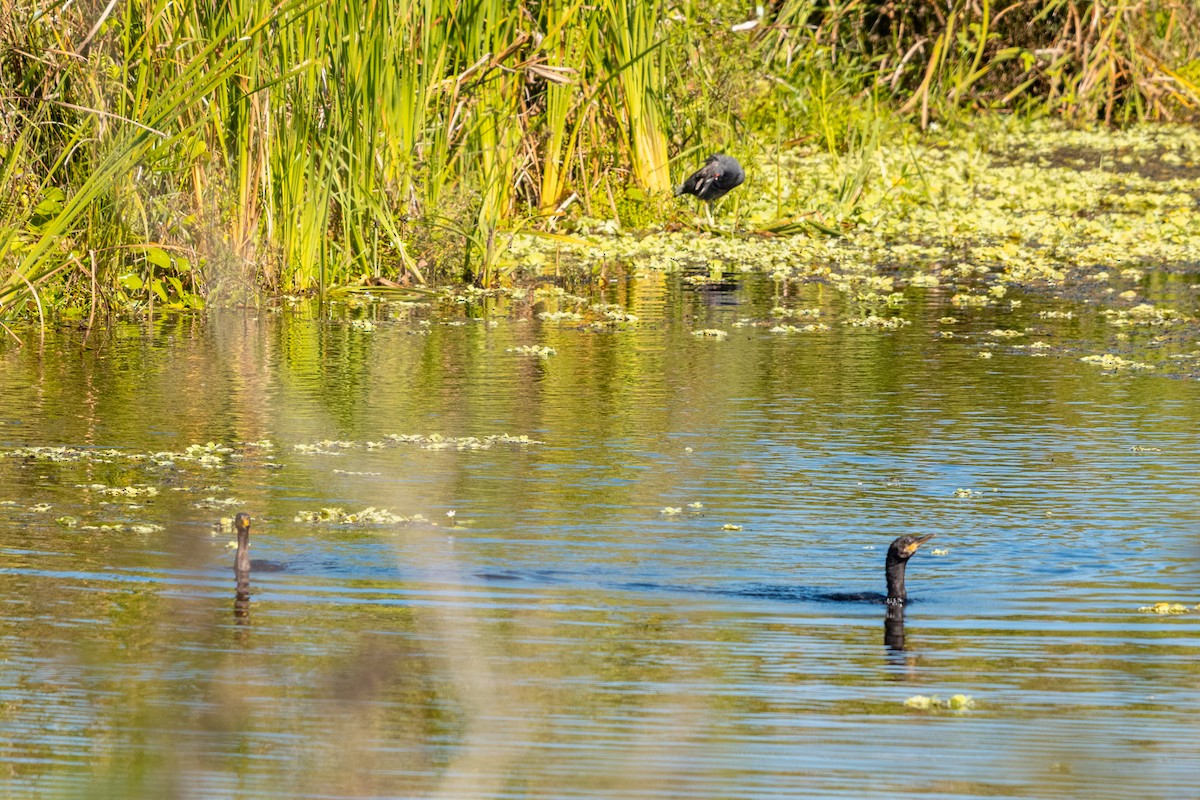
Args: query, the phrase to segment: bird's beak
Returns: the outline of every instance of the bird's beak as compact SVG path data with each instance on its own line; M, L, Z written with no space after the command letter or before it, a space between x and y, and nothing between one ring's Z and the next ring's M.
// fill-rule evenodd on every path
M924 536L918 537L904 549L903 555L907 558L912 556L916 552L920 545L935 537L935 534L929 534Z

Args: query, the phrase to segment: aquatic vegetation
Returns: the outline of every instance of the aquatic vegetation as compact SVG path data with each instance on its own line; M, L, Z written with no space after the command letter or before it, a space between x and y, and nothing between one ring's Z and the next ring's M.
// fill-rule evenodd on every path
M478 450L488 449L497 444L524 446L545 444L544 442L533 439L526 435L494 434L481 437L444 437L438 434L425 435L405 435L389 434L386 438L391 442L416 444L424 449L455 449Z
M966 293L958 293L951 297L951 303L956 306L964 308L977 308L992 305L993 299L987 295L981 295Z
M146 534L157 533L165 530L164 526L159 524L143 523L128 524L118 523L111 524L77 524L77 529L81 531L92 531L108 533L125 532L129 533Z
M739 531L743 530L743 526L737 524L727 523L722 526L722 530L729 531Z
M880 329L889 329L894 330L911 324L911 321L900 317L892 317L886 318L873 315L869 315L861 318L855 318L846 320L846 324L855 327L862 327Z
M549 284L544 284L538 286L533 289L532 296L535 302L549 299L562 300L567 300L581 304L586 302L585 298L570 294L563 287Z
M993 329L987 333L990 336L998 338L1012 338L1024 336L1025 332L1009 329Z
M64 528L85 532L125 532L145 535L160 532L166 529L163 525L155 523L136 523L128 524L120 523L104 524L84 523L79 516L71 515L65 515L54 519L55 523Z
M962 694L956 694L951 696L948 702L948 707L953 710L965 710L974 708L976 704L974 699L970 696Z
M831 330L830 326L823 323L813 323L801 326L796 326L788 324L777 325L770 328L768 332L775 333L781 333L785 334L798 333L824 332Z
M668 516L672 516L681 514L683 510L682 507L673 507L667 506L660 509L660 514Z
M191 506L198 509L227 509L239 507L243 503L239 499L231 497L223 498L208 497L195 501Z
M1162 615L1190 613L1192 611L1200 611L1200 604L1194 607L1190 607L1181 603L1157 602L1151 605L1139 607L1138 612Z
M1113 354L1104 354L1100 355L1091 355L1083 357L1079 360L1088 363L1098 365L1106 371L1111 372L1126 370L1150 370L1154 369L1153 365L1122 358Z
M88 492L113 497L153 497L159 495L159 489L155 486L143 486L111 487L100 484L78 485L76 487Z
M530 355L545 358L557 354L557 350L553 347L532 345L524 345L515 347L507 348L504 351L524 355Z
M915 695L903 701L906 708L917 710L948 710L962 712L976 708L976 702L972 696L961 694L956 694L944 700L937 696Z
M720 329L698 329L691 331L692 335L704 338L724 339L728 337L728 332Z
M122 465L147 472L152 476L164 469L183 470L188 474L186 467L203 471L228 468L234 464L278 468L270 451L274 444L265 441L228 445L211 442L189 445L182 451L137 452L109 448L43 447L19 447L0 450L0 458L21 459L70 465ZM142 475L142 481L128 486L113 486L95 483L81 483L75 485L86 492L108 498L146 499L155 497L167 487L145 480L146 475ZM223 491L223 487L206 484L198 486L187 484L168 487L172 491Z
M1194 320L1173 309L1156 307L1151 304L1143 303L1128 309L1104 309L1101 313L1110 324L1121 327L1142 325L1151 326L1162 326L1173 325Z
M787 318L806 317L816 318L822 315L821 309L816 307L808 308L788 308L777 306L770 311L771 316Z
M522 446L539 445L544 443L524 435L494 434L481 437L468 436L462 437L448 437L438 434L387 434L383 441L362 443L343 440L324 440L313 443L298 443L292 446L295 452L302 455L341 455L345 450L360 449L380 449L385 447L406 444L414 445L427 450L487 450L496 445L513 445Z
M603 319L596 321L600 323L636 323L640 320L637 315L629 313L619 305L613 304L598 303L591 306L591 311L598 314L602 315Z
M683 283L694 286L702 286L719 285L727 283L730 279L720 272L715 274L695 274L684 276L682 280Z
M313 511L302 511L295 514L294 521L315 524L348 525L378 525L391 526L427 522L426 518L419 514L406 517L394 513L389 510L369 507L357 512L347 512L339 507L326 507Z
M950 551L948 548L933 548L930 553L935 556L941 556L948 555Z
M306 455L339 455L341 450L359 447L356 443L348 441L327 440L323 440L315 443L298 443L293 445L293 449L298 453Z
M537 314L538 319L549 322L579 322L583 320L583 315L577 312L567 311L544 311Z
M62 446L27 446L0 451L0 456L11 458L25 458L39 461L64 462L88 461L94 463L112 463L116 460L127 457L124 452L112 449L85 449Z

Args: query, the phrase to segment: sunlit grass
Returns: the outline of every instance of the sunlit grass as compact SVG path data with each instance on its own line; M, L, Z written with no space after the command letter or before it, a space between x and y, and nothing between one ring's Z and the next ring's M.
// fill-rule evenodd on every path
M917 158L885 175L879 146L940 122L969 128L972 113L988 109L1088 122L1183 117L1200 108L1196 7L1180 0L1137 5L1056 1L1040 5L890 6L874 12L858 3L788 1L748 20L743 9L719 3L554 0L538 3L383 0L335 6L309 0L163 3L144 0L87 10L57 0L21 0L0 46L0 316L97 320L107 309L146 312L252 300L260 290L323 295L349 287L403 287L450 279L492 286L508 277L513 233L551 230L583 218L616 219L639 227L664 222L672 177L711 152L728 151L750 166L750 184L730 201L743 218L742 195L766 194L776 209L767 229L776 234L837 235L907 199L895 194L881 207L878 186L903 186L936 206L940 197ZM832 199L796 214L783 162L792 148L817 146L839 165Z

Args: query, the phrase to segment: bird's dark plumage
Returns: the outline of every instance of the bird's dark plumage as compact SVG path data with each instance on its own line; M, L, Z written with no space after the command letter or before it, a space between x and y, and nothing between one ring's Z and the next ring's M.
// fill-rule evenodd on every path
M252 561L249 556L250 542L249 543L251 521L250 516L243 512L235 516L234 525L237 536L237 548L234 565L235 574L239 576L248 576L251 569L264 572L277 572L286 569L283 565L274 562L256 559Z
M934 533L922 536L916 536L908 535L900 537L893 541L888 550L885 567L888 592L886 602L890 605L903 605L907 600L904 580L906 563L922 544L930 539L934 538Z
M237 535L237 549L235 559L235 572L239 573L248 574L251 566L251 561L249 555L249 543L250 521L249 515L243 512L236 515L234 525Z
M729 155L715 154L709 157L704 166L691 175L677 188L675 195L691 194L706 202L713 202L744 182L745 173L738 161Z
M878 592L836 593L823 594L820 598L841 602L883 602L890 606L901 607L908 601L905 586L905 570L907 562L917 550L922 543L934 538L934 533L923 536L904 535L894 540L889 547L886 558L885 569L887 588L887 596L881 596Z

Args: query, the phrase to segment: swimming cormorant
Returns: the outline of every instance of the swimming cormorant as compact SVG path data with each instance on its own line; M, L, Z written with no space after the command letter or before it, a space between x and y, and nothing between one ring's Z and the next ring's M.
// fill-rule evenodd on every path
M894 540L889 547L886 559L887 605L903 605L907 600L905 585L905 571L907 562L915 553L921 544L933 538L935 534L921 536L905 535Z
M240 512L235 516L234 525L237 535L237 548L234 567L235 573L240 576L248 574L252 568L257 571L272 572L278 572L286 569L283 565L275 562L260 560L251 561L249 554L250 516L244 512Z
M234 525L237 535L237 548L234 567L236 573L248 575L251 565L249 554L249 540L250 518L247 513L242 512L235 516Z

